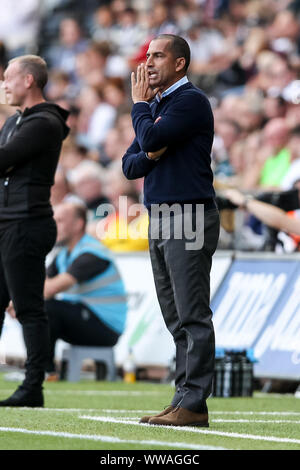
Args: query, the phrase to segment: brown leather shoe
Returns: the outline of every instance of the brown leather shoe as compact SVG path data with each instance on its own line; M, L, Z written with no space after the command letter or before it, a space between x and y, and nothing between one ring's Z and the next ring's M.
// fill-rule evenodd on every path
M208 413L197 413L181 407L177 407L164 416L159 416L150 418L148 422L150 424L159 425L182 426L190 426L209 427L208 418Z
M165 416L176 408L171 405L170 405L161 412L159 414L150 416L144 416L140 419L139 423L148 423L151 418L155 418Z

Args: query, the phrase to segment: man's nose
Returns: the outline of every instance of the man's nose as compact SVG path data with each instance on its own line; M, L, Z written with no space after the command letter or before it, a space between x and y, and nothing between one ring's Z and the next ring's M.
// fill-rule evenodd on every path
M146 65L148 66L151 65L149 66L153 65L152 61L152 57L150 56L149 56L146 61Z

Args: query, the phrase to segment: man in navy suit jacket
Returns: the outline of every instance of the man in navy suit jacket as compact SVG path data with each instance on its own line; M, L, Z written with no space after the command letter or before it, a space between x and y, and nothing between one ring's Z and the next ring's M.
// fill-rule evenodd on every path
M123 158L123 172L129 180L144 177L144 202L150 215L149 234L150 255L158 299L166 325L173 336L176 348L176 367L175 392L170 405L158 415L141 417L141 422L162 425L182 425L209 426L206 400L211 392L214 367L215 343L210 304L210 273L212 257L217 245L219 233L219 216L214 197L213 178L210 156L214 130L213 114L208 100L202 91L189 82L186 75L190 60L190 50L186 41L179 36L162 34L150 42L146 64L140 64L131 77L133 106L132 119L136 137Z

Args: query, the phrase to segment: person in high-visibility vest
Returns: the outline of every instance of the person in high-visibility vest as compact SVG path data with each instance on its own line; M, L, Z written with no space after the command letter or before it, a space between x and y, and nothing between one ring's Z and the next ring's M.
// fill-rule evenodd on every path
M124 330L127 310L127 302L124 284L119 272L108 250L96 239L85 232L86 222L86 208L75 203L68 202L56 206L54 214L58 230L57 242L63 246L48 268L44 291L46 302L46 309L49 318L50 336L50 350L47 370L48 374L55 373L54 354L56 341L60 338L69 343L78 345L91 346L114 346Z

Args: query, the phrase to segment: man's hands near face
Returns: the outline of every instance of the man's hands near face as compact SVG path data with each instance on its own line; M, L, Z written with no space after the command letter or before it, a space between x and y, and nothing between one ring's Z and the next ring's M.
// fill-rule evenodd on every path
M147 65L141 63L137 68L136 77L133 71L131 75L132 99L134 103L142 101L148 102L152 100L159 91L159 88L151 88L149 81L149 75ZM148 152L148 158L155 160L159 158L166 150L167 146L153 152ZM162 117L158 117L154 124L158 122Z
M142 63L137 67L136 76L134 72L131 73L131 85L132 99L134 103L142 101L151 101L159 90L159 88L154 89L150 87L148 69L146 65Z

